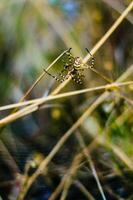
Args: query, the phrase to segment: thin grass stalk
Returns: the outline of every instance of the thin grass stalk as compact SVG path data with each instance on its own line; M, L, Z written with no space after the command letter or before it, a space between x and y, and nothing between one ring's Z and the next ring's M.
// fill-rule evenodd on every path
M63 188L64 186L62 194L60 198L60 200L65 200L68 192L69 188L73 181L75 173L76 170L77 172L77 167L78 167L81 161L81 159L79 159L79 156L75 156L75 158L72 164L72 166L68 172L66 178L65 177Z
M128 85L132 85L133 83L133 81L126 81L128 82L116 83L116 82L109 84L95 87L83 89L69 92L67 92L59 94L52 96L54 95L48 95L50 96L35 99L23 102L12 104L10 104L6 106L2 106L0 107L0 111L6 110L10 109L24 106L35 103L38 103L38 106L48 101L54 100L67 97L73 96L89 92L93 92L99 90L110 90L114 91L118 89L120 89L118 88L124 86Z
M103 200L107 200L106 199L104 192L102 188L102 186L99 179L94 165L90 155L86 149L86 145L82 136L79 131L78 133L77 131L77 137L80 145L83 150L84 155L85 157L88 162L90 168L92 172L92 174L93 174L97 184L98 188L103 199Z
M119 13L121 14L125 8L125 5L124 7L123 2L114 0L102 0L102 1L111 7ZM133 15L130 13L126 18L132 25L133 23Z
M105 34L98 42L91 51L91 54L94 55L98 50L105 42L110 36L113 32L114 34L114 32L121 23L123 20L133 8L133 1L131 1L131 2L128 6L123 12L120 16L111 27ZM85 63L90 59L90 55L88 54L83 60L84 64Z
M74 185L78 187L80 190L85 196L88 200L95 200L95 199L85 187L79 180L75 180L77 181L74 181Z

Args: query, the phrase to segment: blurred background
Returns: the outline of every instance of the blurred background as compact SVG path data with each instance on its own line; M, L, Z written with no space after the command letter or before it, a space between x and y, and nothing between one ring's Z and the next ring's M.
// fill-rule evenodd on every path
M18 102L28 89L53 60L65 50L71 47L73 56L78 56L85 57L87 54L85 48L92 49L93 47L106 32L129 4L131 0L37 0L0 0L0 106L12 103ZM35 168L48 154L61 137L102 92L93 92L90 93L54 101L48 103L37 112L22 118L0 129L0 196L4 199L10 199L15 200L18 194L19 190L21 175L24 173L26 164L31 162L31 170L29 170L29 177L34 173ZM132 88L121 89L121 93L126 98L122 98L113 94L87 119L79 130L86 139L86 144L89 144L96 135L104 132L108 132L107 141L112 145L117 145L127 156L132 163L133 157L133 150L132 146L133 138L133 117L132 105L130 104ZM120 75L130 67L132 63L133 47L133 16L131 12L128 16L94 56L96 69L113 81L117 79ZM133 183L133 172L119 159L106 144L105 146L97 146L92 154L93 159L100 178L107 199L133 199L132 193ZM80 147L75 136L72 136L61 149L50 164L47 175L38 179L31 190L25 199L47 200L59 183L63 175L70 166L75 155L80 151ZM62 91L68 91L99 86L107 83L104 79L88 69L85 73L85 77L81 86L71 81ZM46 96L55 88L60 84L51 77L46 74L44 77L29 95L27 99L32 99ZM85 165L78 171L77 179L82 182L91 193L94 198L98 200L102 199L92 174ZM72 185L67 197L68 200L74 199L81 200L87 199L83 193L78 189L76 185ZM51 74L56 75L63 69L63 62L60 58L50 71ZM1 119L9 114L11 111L4 111L0 113ZM131 80L132 75L128 78Z

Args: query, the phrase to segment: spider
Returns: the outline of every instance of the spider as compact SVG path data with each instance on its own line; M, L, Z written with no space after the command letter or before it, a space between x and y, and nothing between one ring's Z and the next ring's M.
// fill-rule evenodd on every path
M91 64L85 64L82 62L82 58L80 57L73 57L71 53L71 49L73 48L69 48L67 52L65 53L68 59L68 63L63 60L64 64L64 69L56 76L53 75L48 72L44 69L45 72L52 77L57 81L62 83L64 81L69 78L70 75L72 79L72 80L78 84L82 84L82 78L85 77L83 73L84 70L89 68L90 67L94 67L94 58L91 54L87 48L86 47L86 51L90 54L91 58Z

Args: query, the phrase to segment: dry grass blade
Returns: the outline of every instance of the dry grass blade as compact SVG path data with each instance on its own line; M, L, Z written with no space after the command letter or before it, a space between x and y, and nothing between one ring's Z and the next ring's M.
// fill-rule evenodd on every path
M83 150L84 155L87 161L92 172L92 174L93 174L97 184L99 190L103 199L104 200L106 200L106 198L103 190L99 179L94 165L92 160L90 154L89 155L87 149L86 151L86 146L84 141L80 133L79 132L76 134L80 145Z
M123 2L112 0L101 0L104 2L114 9L115 10L120 13L122 13L124 9L124 7ZM132 24L133 24L133 15L131 14L130 14L125 18Z
M133 1L131 1L131 3L129 5L123 12L120 16L111 27L101 39L94 47L91 51L91 54L94 55L97 51L105 42L110 36L117 28L123 20L133 8ZM89 54L84 58L83 62L84 61L85 64L90 58L90 55Z
M65 181L66 176L63 176L63 177L60 183L52 194L49 198L49 200L53 200L57 199L58 196L61 192L63 188Z
M23 102L13 104L5 106L1 106L0 109L0 111L10 109L24 106L35 103L38 103L38 106L48 101L54 100L56 99L63 98L67 97L81 94L89 92L91 92L99 90L112 90L112 91L116 89L120 89L118 88L120 87L133 84L133 81L126 81L128 82L116 83L116 82L109 84L92 88L88 88L80 90L73 91L59 94L52 96L54 95L48 95L50 96L35 99Z
M21 110L16 112L16 113L11 114L5 118L1 120L0 119L1 123L0 121L0 127L4 125L6 125L11 122L15 120L17 118L15 117L20 118L29 114L36 111L38 109L38 105L36 104L37 105L33 104L35 105L31 105L27 107L25 107L25 108Z
M122 160L126 165L127 166L132 170L133 170L133 164L132 160L130 160L128 156L120 149L122 148L120 148L114 144L107 142L106 141L106 146L110 148L117 156L118 158L119 156L120 160Z
M76 156L72 164L72 166L68 172L66 178L64 180L63 190L62 194L60 198L60 200L65 200L67 196L67 194L71 184L72 184L74 178L75 172L76 170L77 172L77 166L79 166L80 162L80 160L78 156Z
M129 103L132 107L133 105L133 100L120 93L120 95L118 92L118 96L121 98L123 98L127 103L128 101L128 105Z
M117 123L117 126L122 126L122 125L125 121L131 117L132 117L133 113L133 109L132 111L130 107L124 111L121 115L117 117L115 121L111 126L114 127L116 126Z
M94 198L90 193L80 181L76 180L75 182L74 180L74 183L86 197L88 200L96 200Z

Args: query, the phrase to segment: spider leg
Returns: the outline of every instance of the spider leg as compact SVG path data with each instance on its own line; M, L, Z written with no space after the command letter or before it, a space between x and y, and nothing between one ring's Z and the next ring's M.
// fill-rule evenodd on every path
M46 73L57 81L62 83L63 81L69 78L69 73L67 73L71 70L67 68L71 67L69 66L72 66L72 61L74 58L71 53L72 52L70 52L72 48L69 48L66 52L65 54L68 56L68 61L69 59L70 64L66 63L65 60L62 60L64 64L64 69L59 72L60 73L56 76L53 75L44 69L44 70ZM63 73L66 72L66 74Z
M62 82L69 78L69 70L68 69L69 65L67 65L69 64L65 65L63 70L60 71L62 72L59 72L58 76L57 74L57 79L61 80Z
M57 81L62 83L64 80L59 79L58 77L51 74L47 71L44 69L43 69L45 72L46 73Z
M65 77L68 75L63 73L66 72L68 73L66 69L65 68L58 74L58 78L59 77L63 80L65 80Z
M67 69L69 66L70 65L63 60L64 65L63 66L64 68L61 72L64 70L68 70Z
M71 53L71 49L73 48L69 48L69 50L65 53L68 57L69 62L72 63L74 59L74 58Z
M94 63L95 61L93 56L87 48L85 48L88 53L90 54L91 58L91 65L89 64L92 69L94 67Z

